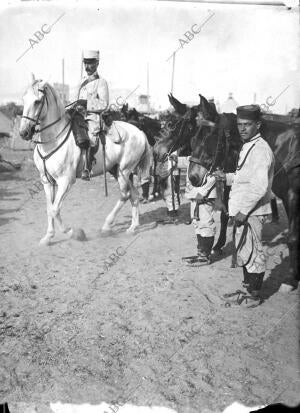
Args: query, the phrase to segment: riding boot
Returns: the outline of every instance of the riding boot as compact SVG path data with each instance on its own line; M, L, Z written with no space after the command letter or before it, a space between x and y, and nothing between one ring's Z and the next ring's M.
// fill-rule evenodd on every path
M90 148L91 147L87 148L83 156L84 158L84 166L83 171L81 177L81 179L90 181Z

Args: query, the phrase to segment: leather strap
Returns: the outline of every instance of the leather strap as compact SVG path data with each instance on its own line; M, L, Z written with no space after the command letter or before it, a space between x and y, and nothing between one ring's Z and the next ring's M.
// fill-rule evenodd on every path
M86 86L89 83L95 80L99 79L99 75L97 72L95 73L91 76L84 80L80 87L78 93L78 97L79 95L79 94L82 88Z

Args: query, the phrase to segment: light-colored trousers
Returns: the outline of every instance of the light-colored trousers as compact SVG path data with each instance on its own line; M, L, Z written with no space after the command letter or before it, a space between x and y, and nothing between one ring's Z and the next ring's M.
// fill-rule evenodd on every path
M237 265L242 266L246 263L245 267L249 273L260 273L265 272L266 268L266 259L263 248L262 243L262 233L263 225L266 221L269 215L252 215L248 217L248 222L251 227L251 231L247 230L247 235L244 242L241 248L238 252L237 257ZM243 224L242 226L236 228L236 235L235 242L237 248L244 228Z
M96 145L97 141L98 135L100 131L103 127L103 122L101 118L101 124L100 121L100 116L97 114L90 114L87 116L88 132L89 137L90 141L90 144L92 147Z
M196 205L196 201L191 201L190 207L192 223L195 230L195 233L200 235L203 237L211 237L215 235L216 231L216 227L213 214L214 206L214 197L206 203L199 205L199 220L194 219L194 214Z

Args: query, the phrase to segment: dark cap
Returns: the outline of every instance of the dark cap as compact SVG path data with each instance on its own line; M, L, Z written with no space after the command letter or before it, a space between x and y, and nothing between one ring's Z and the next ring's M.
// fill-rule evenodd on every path
M246 105L244 106L240 106L236 108L237 116L238 118L256 121L259 121L261 116L261 113L260 106L256 105Z

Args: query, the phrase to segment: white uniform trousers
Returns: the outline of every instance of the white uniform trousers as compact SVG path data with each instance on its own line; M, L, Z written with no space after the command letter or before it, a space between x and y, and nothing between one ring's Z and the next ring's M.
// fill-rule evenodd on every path
M196 204L196 201L191 201L190 207L191 209L191 217L193 226L195 230L195 233L200 235L203 237L211 237L215 236L216 232L216 227L213 214L214 206L214 198L210 198L207 203L201 204L199 206L199 220L195 219L194 216Z

